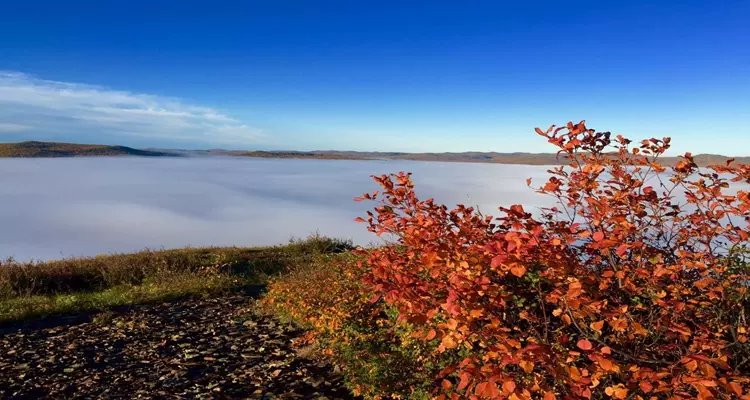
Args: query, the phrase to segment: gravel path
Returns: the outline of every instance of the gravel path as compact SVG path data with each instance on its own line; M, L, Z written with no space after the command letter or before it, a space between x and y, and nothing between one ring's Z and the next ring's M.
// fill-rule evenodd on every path
M352 399L338 377L326 366L299 356L289 343L300 333L292 328L267 317L258 316L248 312L250 297L243 295L231 295L209 299L188 299L164 304L139 306L96 317L57 319L57 326L6 327L0 331L0 398L222 398L283 399Z

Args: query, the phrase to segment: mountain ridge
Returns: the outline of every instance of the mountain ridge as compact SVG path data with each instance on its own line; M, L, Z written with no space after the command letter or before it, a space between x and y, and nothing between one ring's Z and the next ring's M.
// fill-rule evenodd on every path
M171 153L136 149L126 146L112 145L101 145L55 142L29 141L9 143L0 143L0 157L8 158L16 157L25 158L66 157L101 156L135 156L158 157L173 157L178 155Z
M398 160L440 162L457 162L529 165L562 165L568 162L562 157L558 158L555 153L512 152L507 153L470 151L466 152L425 152L421 153L362 151L322 150L306 151L282 150L233 150L217 149L195 150L173 149L137 149L125 146L33 141L12 143L0 143L0 157L71 157L94 156L136 156L159 157L204 156L222 156L289 159L354 160ZM735 158L737 163L750 164L750 156L731 157L717 154L696 154L693 159L701 166L726 163L730 158ZM680 157L659 157L663 165L674 165Z

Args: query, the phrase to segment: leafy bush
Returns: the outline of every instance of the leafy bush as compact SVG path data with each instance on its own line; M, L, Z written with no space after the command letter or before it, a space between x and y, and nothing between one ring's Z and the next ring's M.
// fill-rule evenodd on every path
M420 352L428 344L404 334L406 326L396 324L396 310L380 302L373 302L374 291L361 281L364 277L363 270L355 263L362 258L350 255L345 257L318 259L310 264L301 265L291 272L279 276L272 281L264 298L265 308L269 308L284 319L297 322L309 329L299 344L314 343L324 355L330 356L336 364L345 366L343 372L352 391L372 397L384 394L414 398L419 393L426 397L431 387L431 378L440 368L424 364L419 358Z
M269 302L312 326L322 337L317 341L350 371L358 366L404 359L405 365L421 365L416 375L433 374L419 382L405 372L399 389L371 378L367 394L412 396L424 389L437 398L530 398L703 399L750 398L750 348L748 330L750 268L746 262L750 217L750 193L729 186L729 181L750 183L750 166L731 163L700 170L689 152L674 167L663 167L658 159L670 146L670 138L645 140L636 145L624 137L590 130L582 123L536 131L556 147L569 165L551 168L549 179L536 192L556 198L559 206L542 209L537 217L519 205L500 208L499 218L485 217L472 208L460 205L451 210L430 200L418 200L409 173L375 177L384 192L369 193L358 199L379 202L365 219L370 231L395 237L395 244L365 251L357 265L306 285L295 283L309 277L286 278L271 285ZM392 344L388 349L362 349L354 361L340 359L353 346L351 332L368 332L359 340Z

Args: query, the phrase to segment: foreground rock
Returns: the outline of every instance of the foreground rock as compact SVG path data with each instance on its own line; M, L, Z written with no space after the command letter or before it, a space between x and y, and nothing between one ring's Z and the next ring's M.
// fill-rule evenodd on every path
M230 296L210 299L190 299L166 304L141 306L111 314L101 314L87 321L70 320L57 326L13 328L0 332L0 398L163 398L346 399L352 398L337 376L326 366L298 356L289 343L300 333L270 318L248 313L249 297L241 295Z

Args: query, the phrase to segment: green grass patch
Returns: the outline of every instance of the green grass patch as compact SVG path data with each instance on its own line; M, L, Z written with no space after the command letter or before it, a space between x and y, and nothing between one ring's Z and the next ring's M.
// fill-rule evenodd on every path
M322 259L336 257L352 248L349 242L314 235L302 240L293 240L289 245L260 248L220 247L212 248L191 248L107 255L85 258L75 258L45 262L33 262L21 263L9 260L0 264L0 322L18 321L36 317L74 312L103 310L114 307L161 301L180 297L198 295L212 295L253 285L263 285L269 277L279 275L296 267Z

